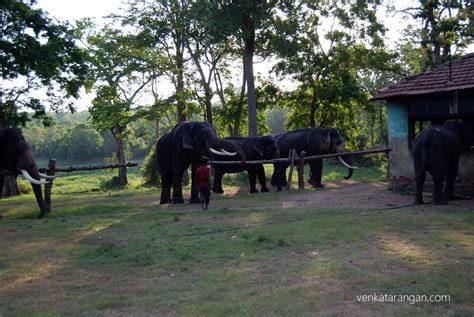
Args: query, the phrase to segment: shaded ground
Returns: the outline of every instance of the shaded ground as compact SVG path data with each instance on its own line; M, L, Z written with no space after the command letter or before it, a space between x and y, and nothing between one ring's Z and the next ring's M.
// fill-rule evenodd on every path
M314 189L307 184L304 191L300 193L292 192L290 196L283 194L268 201L264 200L256 202L258 206L271 208L277 206L282 208L315 207L323 208L327 207L342 208L348 207L356 209L361 208L385 208L409 206L413 204L415 196L411 193L405 193L395 192L387 190L388 186L387 182L375 182L365 183L352 180L334 181L324 183L325 188L321 189ZM461 210L474 210L474 200L463 199L450 202L451 205L454 205ZM247 189L239 187L226 187L224 197L232 197L237 194L242 195L248 195ZM432 202L431 193L424 193L424 199L427 206ZM422 208L426 206L422 205L420 206L413 206L413 208ZM222 204L216 203L216 208L220 208ZM292 191L296 191L296 187L292 186ZM213 197L219 196L213 193ZM255 195L266 195L260 193Z
M54 195L54 212L45 220L35 220L37 212L31 196L0 201L0 206L4 219L0 219L0 316L49 315L125 316L130 315L217 315L221 316L328 315L338 316L395 315L473 315L474 277L472 270L474 255L474 201L455 201L446 206L411 206L415 197L387 192L385 183L326 182L326 189L248 195L245 189L227 188L224 196L213 195L209 212L201 212L198 205L159 205L157 189L133 189L121 191L59 195ZM356 295L373 294L448 294L450 302L432 303L422 302L360 303Z

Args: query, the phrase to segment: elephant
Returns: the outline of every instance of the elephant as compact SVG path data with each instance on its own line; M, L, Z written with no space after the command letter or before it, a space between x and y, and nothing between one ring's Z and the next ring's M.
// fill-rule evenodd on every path
M39 218L41 218L45 215L46 210L42 193L41 185L48 183L40 181L40 178L52 179L54 177L43 174L39 172L36 162L30 147L19 129L15 128L0 128L0 170L7 170L16 176L21 173L26 180L30 181L40 210ZM0 194L3 189L4 183L4 176L0 176Z
M274 137L280 153L280 158L288 158L291 150L294 148L299 156L303 150L306 152L306 156L310 156L328 154L343 152L345 147L344 141L338 129L334 128L304 128L280 134ZM274 163L274 172L271 181L272 185L277 187L279 192L287 183L286 176L286 170L290 163ZM321 187L322 164L322 160L318 159L309 161L311 173L311 180L316 187ZM343 157L338 157L341 162L348 168L348 174L345 179L351 178L353 174L352 158L348 155Z
M182 176L185 170L191 165L192 175L192 182L190 203L200 203L197 186L195 183L195 174L203 156L208 157L212 159L215 155L239 157L241 161L245 161L245 154L240 148L230 141L224 140L218 137L214 128L208 122L180 122L168 133L164 135L157 141L156 150L158 167L161 177L162 190L161 193L160 204L164 204L171 203L176 204L184 202L182 195ZM173 196L171 200L171 187L173 187Z
M227 173L238 173L243 171L247 171L249 177L250 189L250 193L256 193L260 192L256 188L256 178L258 177L261 192L268 192L269 190L266 185L266 179L263 164L227 165L221 164L213 164L214 172L214 176L213 191L217 193L223 193L222 184L221 184L223 175ZM248 161L253 160L268 160L280 157L279 156L279 151L272 136L263 136L261 137L253 137L249 138L243 137L229 137L224 139L238 145L244 152ZM232 160L229 156L224 156L216 155L215 160L218 161L227 161Z
M461 153L467 151L474 142L474 131L469 125L459 122L453 121L449 121L441 125L434 125L418 134L414 141L412 152L414 166L415 178L406 185L416 181L416 185L415 204L423 204L422 192L427 170L432 176L434 185L433 200L434 204L439 205L447 204L447 201L454 199L454 185L458 171L459 159ZM446 185L443 192L443 185L446 180Z

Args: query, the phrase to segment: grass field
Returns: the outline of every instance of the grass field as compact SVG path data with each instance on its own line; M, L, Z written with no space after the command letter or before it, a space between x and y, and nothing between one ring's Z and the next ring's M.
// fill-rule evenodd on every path
M115 172L78 173L55 180L53 199L53 213L43 220L35 219L38 212L32 194L0 200L0 297L0 316L99 315L217 315L224 316L325 315L469 316L474 313L474 275L472 270L474 255L474 208L458 208L456 203L441 207L429 205L421 207L387 208L356 206L350 208L333 205L311 205L311 196L345 190L344 185L339 188L250 195L245 193L244 176L226 177L227 186L244 185L244 191L235 195L231 187L223 188L234 194L212 197L211 210L203 212L195 205L159 205L159 189L142 187L137 169L131 169L131 184L124 190L110 190L104 185ZM420 302L368 303L358 302L356 295L379 294L419 295L448 294L451 302L435 303ZM353 177L360 183L377 182L385 176L382 168L360 168ZM341 179L345 170L337 166L325 167L325 182ZM310 201L300 207L287 207L281 202L300 201L302 197ZM385 188L373 191L384 195Z

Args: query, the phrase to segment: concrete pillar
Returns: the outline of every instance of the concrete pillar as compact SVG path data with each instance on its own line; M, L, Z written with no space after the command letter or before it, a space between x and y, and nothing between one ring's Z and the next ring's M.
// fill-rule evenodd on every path
M389 146L391 150L389 157L388 173L389 179L389 189L399 190L402 185L412 178L414 177L413 167L413 163L409 146L408 115L408 107L402 104L398 104L391 101L387 103L388 111L388 128Z

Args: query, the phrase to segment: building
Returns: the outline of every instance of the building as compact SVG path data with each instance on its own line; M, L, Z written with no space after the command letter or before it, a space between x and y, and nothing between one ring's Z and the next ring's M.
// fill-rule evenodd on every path
M385 100L388 111L388 126L389 146L392 150L390 154L388 175L391 189L398 189L409 180L415 176L411 154L412 143L417 133L433 124L439 124L451 119L461 119L474 127L474 53L463 56L456 60L440 65L435 69L403 80L380 90L373 100ZM455 190L474 195L474 151L461 155L458 177L456 183ZM431 177L427 177L427 186L431 181Z

